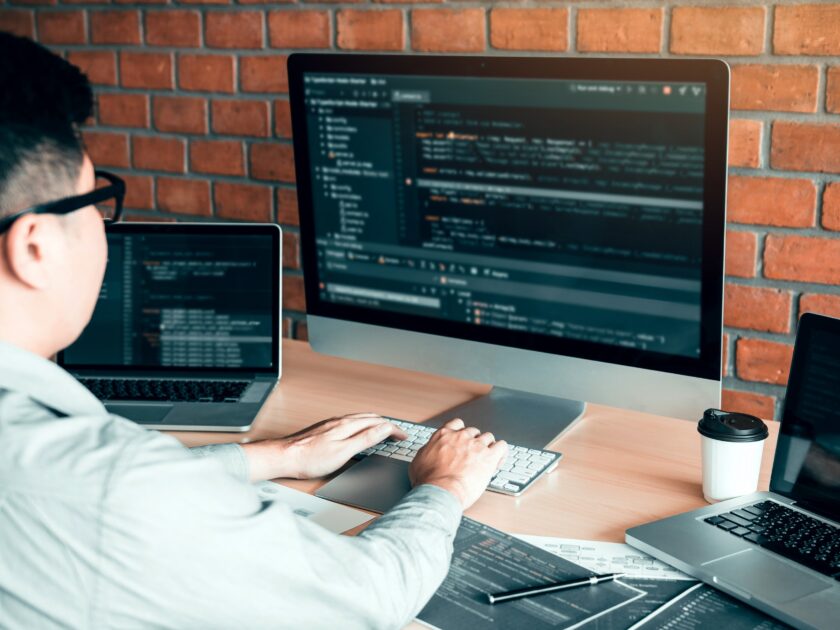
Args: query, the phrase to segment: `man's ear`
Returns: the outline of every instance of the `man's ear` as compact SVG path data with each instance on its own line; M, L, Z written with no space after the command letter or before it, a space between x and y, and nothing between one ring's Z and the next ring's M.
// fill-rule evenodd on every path
M16 220L7 232L3 244L3 253L10 275L31 289L45 289L49 284L51 275L48 263L51 254L50 245L55 249L56 225L53 217L43 217L31 214L25 214Z

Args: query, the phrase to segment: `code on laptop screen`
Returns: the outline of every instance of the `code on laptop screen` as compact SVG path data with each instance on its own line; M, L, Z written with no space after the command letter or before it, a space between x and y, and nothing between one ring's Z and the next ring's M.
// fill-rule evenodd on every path
M147 368L167 367L232 369L272 367L273 298L272 293L272 237L259 235L135 234L108 233L109 259L103 284L91 322L76 342L64 352L64 365L77 367L102 366Z

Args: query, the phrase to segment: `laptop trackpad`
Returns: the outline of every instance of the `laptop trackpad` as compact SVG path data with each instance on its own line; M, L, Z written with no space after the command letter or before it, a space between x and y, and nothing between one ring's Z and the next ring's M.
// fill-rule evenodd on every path
M744 552L705 564L704 568L713 573L715 581L724 586L728 585L739 591L750 593L755 597L775 602L788 602L831 587L831 585L791 564L776 559L764 552L749 549Z
M317 490L316 496L329 500L380 513L386 512L402 499L411 489L408 473L409 462L373 455L358 462Z
M172 408L173 404L148 404L114 403L109 403L105 405L110 413L121 416L142 424L161 423Z

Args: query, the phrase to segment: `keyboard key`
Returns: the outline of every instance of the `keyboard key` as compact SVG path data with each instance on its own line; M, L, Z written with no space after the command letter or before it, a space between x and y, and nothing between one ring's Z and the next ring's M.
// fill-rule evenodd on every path
M395 454L391 454L391 459L392 459L409 462L413 461L413 457L405 455L394 453Z
M744 527L739 527L729 530L731 534L741 537L746 535L750 533L749 529Z
M725 519L738 525L744 527L748 527L751 525L751 521L742 518L731 513L728 513L721 516Z
M764 510L756 506L748 506L744 508L743 509L743 510L752 514L756 516L761 516L764 512Z
M705 519L705 522L710 524L713 525L717 525L724 521L723 517L717 516L713 516Z
M734 529L739 526L734 523L724 520L719 524L716 526L726 531L728 531Z
M759 543L760 540L761 542L762 537L761 535L757 533L751 532L742 537L744 538L744 539L754 543Z
M521 489L520 488L519 486L513 484L507 483L504 487L504 489L513 492L517 492Z
M738 509L731 512L731 514L737 516L746 520L751 521L755 519L757 516L743 509Z

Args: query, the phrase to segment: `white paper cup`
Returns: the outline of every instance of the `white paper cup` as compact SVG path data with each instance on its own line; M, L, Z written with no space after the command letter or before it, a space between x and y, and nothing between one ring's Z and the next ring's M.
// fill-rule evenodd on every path
M698 426L698 430L701 434L703 489L704 498L711 503L749 494L757 490L764 443L768 433L766 425L758 418L744 414L729 413L718 410L711 409L706 411Z

